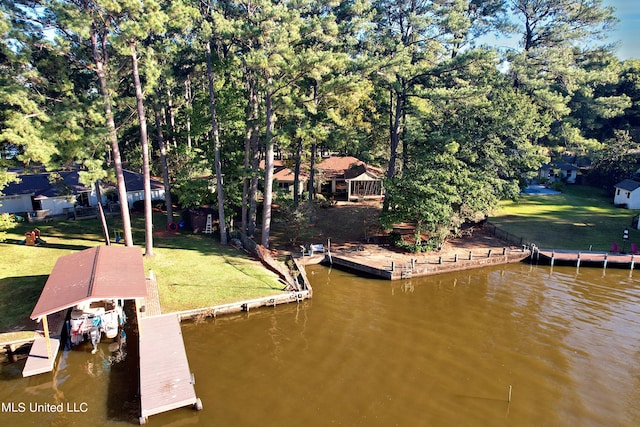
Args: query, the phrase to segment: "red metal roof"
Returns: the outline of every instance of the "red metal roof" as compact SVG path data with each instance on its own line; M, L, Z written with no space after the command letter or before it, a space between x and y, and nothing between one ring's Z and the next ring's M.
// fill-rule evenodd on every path
M34 320L46 315L86 302L107 299L129 299L142 298L146 296L146 282L141 249L137 247L111 246L98 246L58 258L56 263L45 285L38 301L31 315Z

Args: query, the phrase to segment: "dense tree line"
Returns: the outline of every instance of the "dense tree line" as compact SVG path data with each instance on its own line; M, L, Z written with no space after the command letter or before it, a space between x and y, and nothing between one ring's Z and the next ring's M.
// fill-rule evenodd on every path
M216 202L220 213L222 242L230 226L254 235L260 230L262 245L269 246L274 158L284 152L298 180L302 164L313 166L320 149L356 156L386 169L383 222L413 221L419 234L428 233L440 241L465 222L483 218L500 199L516 197L522 184L545 162L569 155L593 160L598 183L607 184L633 169L640 121L640 60L621 61L600 40L615 23L612 10L597 0L337 0L275 2L268 0L140 0L0 0L0 143L3 168L18 163L25 166L44 165L49 169L80 167L85 185L108 177L118 182L126 244L133 245L122 173L123 164L144 173L147 183L151 173L164 177L167 195L174 194L183 208ZM485 34L510 35L520 40L518 47L505 49L477 42ZM152 255L151 200L147 196L145 207L147 222L146 254ZM312 187L305 192L311 202L315 196ZM302 203L295 190L294 207ZM264 201L260 218L258 200Z

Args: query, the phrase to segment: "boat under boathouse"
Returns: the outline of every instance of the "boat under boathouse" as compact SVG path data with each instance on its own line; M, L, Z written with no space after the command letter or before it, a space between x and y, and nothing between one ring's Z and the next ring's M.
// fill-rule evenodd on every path
M53 371L60 344L61 333L69 310L76 307L74 311L91 310L98 312L105 309L99 306L105 301L132 300L144 298L147 294L145 276L141 249L137 247L111 246L98 246L60 257L57 261L46 283L31 315L31 319L40 321L43 330L37 333L30 353L23 370L23 377Z

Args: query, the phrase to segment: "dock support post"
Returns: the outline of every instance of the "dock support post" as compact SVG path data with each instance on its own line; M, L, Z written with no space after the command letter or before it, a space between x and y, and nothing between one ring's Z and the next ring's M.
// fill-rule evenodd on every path
M51 342L50 341L49 329L47 315L44 315L42 319L45 338L47 347L47 358L50 359L52 358Z
M634 259L635 255L633 253L631 256L630 269L633 270L634 270L634 265L635 261Z
M551 266L553 266L554 265L555 251L552 251L551 258Z
M604 257L603 268L606 269L607 265L607 255L609 254L605 254Z
M579 268L580 266L581 258L581 254L582 253L578 252L577 257L577 263L576 267Z
M454 256L454 262L456 262L457 264L458 260L458 255L457 252Z

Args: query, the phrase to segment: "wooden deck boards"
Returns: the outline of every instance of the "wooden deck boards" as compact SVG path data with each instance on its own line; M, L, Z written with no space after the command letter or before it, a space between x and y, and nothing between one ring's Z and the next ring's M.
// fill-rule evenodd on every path
M180 327L178 316L174 313L160 316L148 317L141 318L140 337L140 383L141 405L141 418L182 407L196 404L197 400Z
M60 346L60 338L68 310L65 310L48 316L48 320L50 340L51 358L48 357L48 351L46 339L42 330L42 321L40 324L40 330L36 331L34 340L30 352L23 369L23 377L31 376L52 371L54 368Z

